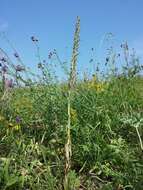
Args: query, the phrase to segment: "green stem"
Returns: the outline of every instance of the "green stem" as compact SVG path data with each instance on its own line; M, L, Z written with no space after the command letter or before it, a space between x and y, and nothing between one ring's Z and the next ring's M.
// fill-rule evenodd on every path
M136 128L136 130L139 140L141 149L143 152L143 143L138 129L138 126L134 127Z

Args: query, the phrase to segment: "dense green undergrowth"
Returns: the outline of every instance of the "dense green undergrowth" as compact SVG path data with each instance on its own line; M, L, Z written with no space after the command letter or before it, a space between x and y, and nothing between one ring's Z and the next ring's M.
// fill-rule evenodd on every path
M143 135L142 127L143 123L142 119L143 115L143 97L142 89L143 81L141 77L134 77L130 78L122 77L114 77L102 89L97 90L96 85L91 84L91 82L78 82L76 89L72 95L71 102L72 105L71 112L72 163L71 170L69 174L69 185L68 189L91 189L110 190L114 189L118 190L127 189L143 190L143 153L141 149L140 143L136 129L137 124L141 139ZM58 190L63 189L64 169L65 160L64 153L64 146L66 139L66 132L65 127L67 123L67 89L66 85L52 85L46 86L11 89L1 101L0 120L0 189L10 189L14 190L23 189L30 189L34 190L39 189Z

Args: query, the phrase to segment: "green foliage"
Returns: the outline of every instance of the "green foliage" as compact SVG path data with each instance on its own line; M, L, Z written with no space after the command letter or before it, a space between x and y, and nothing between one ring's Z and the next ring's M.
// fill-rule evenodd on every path
M120 187L122 189L142 189L143 165L142 152L135 126L138 122L141 140L143 136L142 125L142 119L143 115L142 108L143 104L138 86L139 78L136 77L131 79L122 79L114 78L109 82L108 87L100 93L93 88L86 88L86 83L83 85L79 84L72 96L71 125L72 147L72 168L75 172L71 171L68 176L69 182L67 189L77 189L81 185L85 186L89 189L116 189ZM11 95L11 98L4 100L9 102L5 108L1 111L1 119L0 123L1 129L1 135L0 146L1 152L0 179L2 189L20 189L24 188L39 189L63 189L64 167L64 145L66 141L65 127L67 119L67 103L66 90L59 86L52 86L50 87L43 87L39 88L35 87L31 89L15 89ZM14 127L17 114L21 119L20 125L22 129L16 130L8 125L12 122Z
M74 171L70 171L68 174L67 178L68 180L67 179L68 183L64 184L64 189L67 190L75 190L79 188L80 184L80 182L76 175Z
M75 35L71 70L73 70L70 77L71 85L69 82L58 83L57 78L45 63L41 62L41 57L39 53L39 47L38 40L32 37L32 41L36 45L39 63L37 67L41 69L42 74L36 82L31 79L23 79L21 73L15 76L13 72L9 74L17 83L14 88L3 89L2 85L4 81L0 82L0 178L0 190L33 190L37 189L42 190L46 189L51 190L76 190L80 189L97 190L143 190L143 89L143 76L138 74L142 68L134 54L128 61L128 45L124 43L125 65L120 73L116 73L115 64L116 55L112 50L110 56L106 60L111 68L107 68L110 72L103 76L98 72L91 77L78 81L76 79L76 67L79 43L79 31L80 20L78 19ZM65 167L67 159L65 155L65 144L68 144L72 150L72 155L70 159L70 166L66 174ZM67 138L67 121L70 121L68 127L70 132L71 140L70 144ZM54 52L50 52L50 60L53 55L59 60L58 53L54 49ZM12 66L10 60L7 59L8 65ZM69 99L69 87L72 92ZM33 73L26 72L34 77ZM67 181L65 182L65 172ZM19 58L18 61L22 64Z

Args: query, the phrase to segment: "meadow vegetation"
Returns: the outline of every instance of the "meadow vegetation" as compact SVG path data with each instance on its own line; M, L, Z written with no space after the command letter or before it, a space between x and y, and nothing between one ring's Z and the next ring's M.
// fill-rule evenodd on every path
M62 82L58 82L56 77L45 61L42 61L39 51L38 39L32 36L31 39L37 49L38 61L38 67L42 74L38 76L26 68L17 52L13 53L18 62L18 66L14 64L3 49L0 50L0 67L1 71L0 92L0 190L63 190L143 190L143 146L142 142L143 136L143 87L142 66L134 52L131 54L127 43L122 44L121 48L123 52L123 65L121 69L116 68L116 59L119 55L111 53L105 60L105 68L108 68L108 73L102 73L98 67L91 77L87 77L85 72L84 77L79 79L76 75L79 42L80 21L78 17L76 25L71 65L67 76L69 80ZM61 66L65 69L55 49L49 55L49 59L56 58ZM37 76L38 80L34 80Z

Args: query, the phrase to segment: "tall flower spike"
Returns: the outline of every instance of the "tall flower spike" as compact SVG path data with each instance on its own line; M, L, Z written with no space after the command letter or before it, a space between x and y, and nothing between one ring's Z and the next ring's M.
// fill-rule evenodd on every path
M68 174L71 167L71 162L72 150L72 146L70 130L71 126L71 94L73 89L74 89L76 81L76 74L77 60L78 54L79 42L80 24L80 20L78 16L77 18L76 27L75 29L74 40L72 56L71 63L71 67L69 80L68 97L68 121L66 129L67 137L67 141L65 145L65 156L66 160L65 167L65 175L64 184L64 188L67 189L67 186L69 182L68 179Z
M81 18L77 17L76 27L75 29L74 40L73 49L71 63L70 79L69 84L70 88L74 88L76 82L76 78L77 72L76 74L77 63L78 53L79 55L78 51L79 49L80 33L80 19Z

